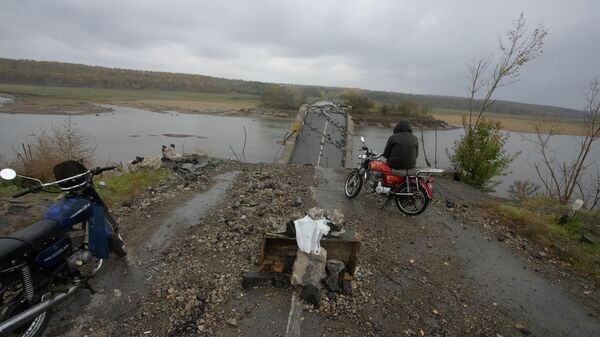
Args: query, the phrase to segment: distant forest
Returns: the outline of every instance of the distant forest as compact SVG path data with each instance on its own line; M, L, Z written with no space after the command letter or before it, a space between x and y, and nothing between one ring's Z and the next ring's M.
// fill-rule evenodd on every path
M116 89L133 89L183 91L211 93L235 93L261 96L273 90L273 83L222 78L200 75L124 69L57 62L5 59L0 57L0 83L81 87ZM380 105L396 105L405 102L415 102L429 109L434 108L468 110L468 99L459 97L424 95L417 95L402 93L380 91L360 90L361 94ZM502 101L497 101L490 110L496 113L515 115L532 115L554 117L579 118L583 116L583 112L575 109ZM289 85L285 84L284 88L291 88L307 93L320 93L320 96L329 98L338 97L349 89L344 88L313 86Z

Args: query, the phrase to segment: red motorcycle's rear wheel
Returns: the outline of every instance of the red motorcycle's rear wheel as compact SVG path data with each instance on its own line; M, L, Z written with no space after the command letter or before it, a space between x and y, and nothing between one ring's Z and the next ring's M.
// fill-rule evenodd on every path
M409 192L413 194L409 196L396 196L395 201L398 209L405 214L413 216L423 213L427 207L430 201L426 191L422 186L411 183L410 186L410 190L407 183L403 183L395 192L402 193L407 193Z

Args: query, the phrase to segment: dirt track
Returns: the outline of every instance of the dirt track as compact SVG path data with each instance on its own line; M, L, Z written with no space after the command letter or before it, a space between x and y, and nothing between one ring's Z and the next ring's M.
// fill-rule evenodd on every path
M91 296L84 292L57 312L46 335L87 336L293 336L295 331L289 329L290 315L297 318L299 336L519 336L528 331L535 336L597 336L600 330L598 288L566 273L551 259L541 260L529 257L536 249L512 233L501 242L495 238L506 229L478 209L486 196L450 181L438 180L436 201L424 214L417 217L405 217L392 207L380 212L377 199L364 192L352 202L343 198L342 185L345 171L301 166L289 167L275 164L245 165L229 163L215 166L194 189L166 191L164 197L143 197L121 213L131 251L128 260L111 262L104 269L104 274L93 282L100 292ZM242 271L254 270L261 235L269 226L299 216L314 205L343 209L349 226L364 235L353 297L338 296L334 304L325 300L319 309L300 304L291 307L293 290L272 288L243 291L240 284ZM456 203L456 207L446 208L446 198ZM583 289L592 289L591 295L583 295ZM521 324L526 330L518 331L514 324ZM220 177L211 183L212 176Z

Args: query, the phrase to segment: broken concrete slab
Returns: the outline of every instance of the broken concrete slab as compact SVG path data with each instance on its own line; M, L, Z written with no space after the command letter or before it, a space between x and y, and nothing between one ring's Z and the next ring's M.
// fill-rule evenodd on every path
M313 254L305 253L298 249L293 267L291 282L293 286L302 286L311 285L319 289L322 288L321 281L327 277L326 271L327 251L322 247L319 255Z
M258 287L268 287L272 286L274 281L273 273L267 272L248 272L243 274L242 281L242 288L246 289Z
M132 173L147 170L157 170L161 168L163 164L160 158L158 157L145 158L141 157L136 157L136 159L128 163L128 171Z
M341 272L345 269L345 265L343 261L335 259L331 259L327 261L326 266L327 271L329 275L334 276L337 278Z
M328 218L330 222L329 224L331 228L332 231L338 232L342 230L344 226L345 222L344 214L338 209L334 209L332 210L328 210L327 213L327 220Z
M279 288L284 288L290 286L290 276L282 273L274 273L273 278L273 286Z
M337 276L329 275L331 276L329 276L323 280L323 282L327 290L331 292L335 292L339 290L339 280Z
M314 220L319 220L324 218L325 211L323 209L316 207L312 207L307 213L307 215L311 217Z
M304 286L300 294L300 297L305 301L310 304L315 305L313 306L318 307L321 301L321 293L320 289L312 285L306 285L308 286Z
M352 284L350 280L343 280L341 284L341 292L346 295L351 296L352 296Z

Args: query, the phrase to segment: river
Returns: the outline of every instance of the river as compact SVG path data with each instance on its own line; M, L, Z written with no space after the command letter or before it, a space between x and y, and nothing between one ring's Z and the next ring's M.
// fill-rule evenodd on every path
M15 157L13 148L18 150L22 144L32 143L35 136L40 134L42 129L49 130L52 124L57 125L66 121L70 118L75 127L89 135L97 145L96 155L98 164L113 162L125 162L133 159L137 156L160 156L162 145L175 144L178 151L192 152L199 151L218 158L236 159L230 147L241 157L244 141L244 126L246 130L246 140L245 157L248 162L272 162L281 149L280 142L290 127L289 121L275 119L242 117L227 117L198 114L185 114L173 112L157 113L137 109L113 106L114 112L95 115L41 115L0 113L0 153L7 158ZM506 196L508 187L517 180L530 180L539 184L539 179L531 163L541 160L532 141L534 134L514 132L505 132L509 137L506 148L509 153L522 152L511 164L508 175L497 178L500 182L496 189L496 195ZM391 129L366 126L357 126L355 130L354 149L354 159L359 153L360 143L359 136L365 136L368 145L378 152L382 151ZM437 167L446 168L451 167L446 151L451 149L456 139L463 133L462 129L437 132ZM571 160L579 144L576 136L554 136L550 145L555 149L554 156L560 160ZM431 130L424 130L425 151L431 164L435 164L435 133ZM588 157L593 160L600 158L600 147L596 146ZM418 166L426 167L422 147L418 159ZM11 99L0 97L0 104ZM421 142L419 129L414 131ZM596 167L592 166L589 173Z
M96 153L99 163L116 162L125 162L133 159L137 156L161 156L161 145L175 144L178 152L194 152L199 151L213 157L224 158L235 158L230 145L238 156L245 154L247 162L272 162L281 148L280 143L290 126L290 121L263 118L231 117L197 114L185 114L173 112L159 113L124 107L114 107L114 112L95 115L74 115L70 116L60 115L0 114L0 153L11 158L14 154L13 148L20 149L22 144L32 143L36 135L40 134L42 130L50 130L52 125L60 125L70 118L74 127L89 135L97 145ZM243 149L246 128L246 147Z

